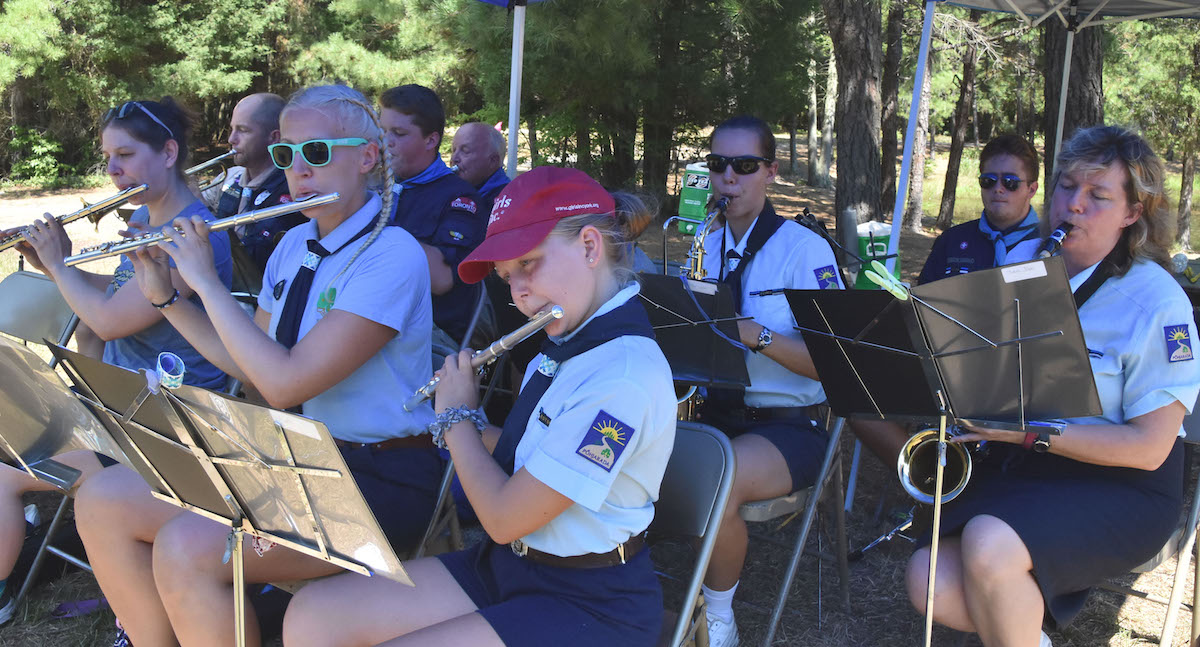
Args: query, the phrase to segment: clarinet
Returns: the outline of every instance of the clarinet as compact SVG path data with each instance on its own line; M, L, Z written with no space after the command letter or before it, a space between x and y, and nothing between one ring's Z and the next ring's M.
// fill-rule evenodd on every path
M510 350L527 338L563 316L563 311L560 306L554 305L536 314L526 323L507 335L494 342L486 348L475 352L470 360L472 368L479 369L495 360L506 351ZM441 378L435 375L431 380L415 392L404 404L404 410L410 412L423 402L433 397Z
M1061 250L1064 241L1074 227L1071 223L1063 223L1061 226L1054 230L1046 240L1042 247L1037 254L1036 259L1044 259L1058 254Z

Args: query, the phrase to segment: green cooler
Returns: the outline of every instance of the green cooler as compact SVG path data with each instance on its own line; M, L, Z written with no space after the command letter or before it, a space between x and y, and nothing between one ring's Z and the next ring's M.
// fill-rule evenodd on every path
M680 196L678 230L686 234L694 234L697 226L703 222L707 214L706 208L711 192L711 187L709 173L706 163L702 162L689 164L686 168L684 182Z
M891 224L875 221L871 221L857 225L858 253L865 261L877 260L886 265L886 259L891 233ZM880 289L866 277L864 272L860 268L853 288L857 289ZM897 258L892 273L898 279L900 272L899 258Z

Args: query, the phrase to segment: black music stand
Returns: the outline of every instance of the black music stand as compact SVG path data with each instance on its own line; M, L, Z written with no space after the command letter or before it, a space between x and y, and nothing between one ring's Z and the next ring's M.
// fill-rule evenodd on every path
M744 390L750 383L744 356L745 347L738 342L737 319L731 291L727 285L706 281L697 281L677 276L643 273L638 276L641 283L640 297L656 334L656 339L671 367L675 381L689 386Z
M952 277L908 290L903 301L884 291L787 291L787 295L834 413L840 416L939 421L938 459L935 472L934 513L926 619L926 646L931 642L933 596L942 499L947 420L1016 430L1058 433L1054 426L1033 425L1039 421L1101 414L1100 405L1081 328L1061 258L1050 258Z
M194 387L162 388L153 375L107 365L55 345L50 348L81 392L79 397L97 414L125 450L131 465L145 478L156 498L229 526L230 538L223 562L232 560L235 595L235 645L245 645L245 613L242 535L247 534L364 575L381 575L403 583L412 584L366 503L325 426L317 421L251 404L228 396Z

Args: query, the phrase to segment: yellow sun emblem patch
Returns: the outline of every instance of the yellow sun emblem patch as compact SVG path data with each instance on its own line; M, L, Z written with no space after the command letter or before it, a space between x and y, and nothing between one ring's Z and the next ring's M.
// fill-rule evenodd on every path
M626 447L635 430L606 412L601 410L589 428L577 450L577 454L601 467L610 472Z

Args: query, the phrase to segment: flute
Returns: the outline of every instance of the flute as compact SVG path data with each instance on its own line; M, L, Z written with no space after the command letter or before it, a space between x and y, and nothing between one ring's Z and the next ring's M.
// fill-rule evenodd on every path
M55 218L59 223L64 225L86 217L92 217L98 214L102 214L123 204L131 198L147 190L148 185L142 184L138 186L130 187L114 195L84 207L77 211ZM26 240L25 234L27 228L23 228L17 232L0 239L0 252L9 249Z
M478 369L494 361L505 352L510 350L530 336L549 325L553 321L563 316L563 311L560 306L554 305L536 314L526 323L507 335L494 342L488 347L473 354L471 360L472 369ZM433 397L441 378L435 375L431 380L415 392L404 404L404 410L410 412L423 402Z
M222 164L227 159L236 155L238 151L232 149L224 153L193 166L184 171L184 175L189 176L215 165Z
M310 197L304 200L286 203L243 213L211 222L210 231L215 232L303 210L307 208L333 203L341 199L337 192ZM168 237L163 231L136 236L119 241L114 241L83 249L78 254L67 257L64 262L68 266L73 266L134 251L140 248L156 246Z
M1064 241L1074 227L1071 223L1065 222L1049 235L1036 257L1038 259L1044 259L1058 254L1061 250Z

